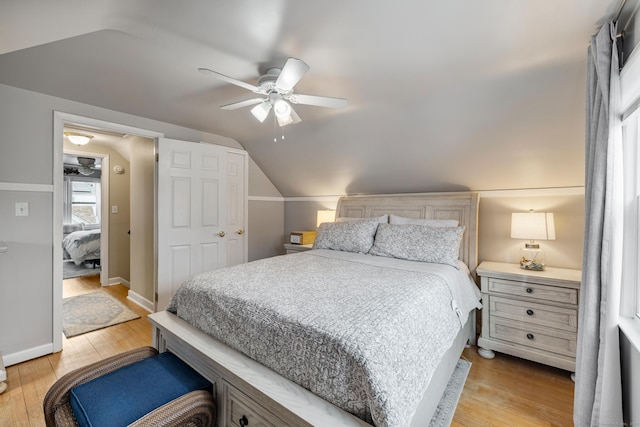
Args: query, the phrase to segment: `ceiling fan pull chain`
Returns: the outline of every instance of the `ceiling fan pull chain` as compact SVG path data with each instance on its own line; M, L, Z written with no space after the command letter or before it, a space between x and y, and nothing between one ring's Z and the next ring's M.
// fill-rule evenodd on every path
M277 129L276 124L277 119L274 113L273 118L273 132L274 136L273 141L277 143L276 130Z

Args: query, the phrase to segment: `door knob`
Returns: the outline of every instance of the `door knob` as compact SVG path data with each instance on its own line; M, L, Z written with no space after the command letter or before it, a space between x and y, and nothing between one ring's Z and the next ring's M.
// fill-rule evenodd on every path
M240 229L236 231L237 234L242 235L244 232L244 230L242 229Z
M223 231L220 231L218 234L217 232L218 236L223 237L227 234Z

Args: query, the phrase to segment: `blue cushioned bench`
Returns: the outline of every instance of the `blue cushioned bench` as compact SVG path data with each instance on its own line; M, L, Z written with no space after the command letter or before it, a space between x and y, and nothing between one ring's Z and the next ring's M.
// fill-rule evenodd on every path
M109 427L133 425L140 426L177 426L187 422L202 426L213 425L215 418L215 405L211 394L212 384L173 354L168 352L159 354L152 348L148 347L109 358L63 376L48 392L44 402L45 420L48 426L72 425L76 422L81 427ZM194 423L192 415L197 416ZM186 406L180 402L188 402Z

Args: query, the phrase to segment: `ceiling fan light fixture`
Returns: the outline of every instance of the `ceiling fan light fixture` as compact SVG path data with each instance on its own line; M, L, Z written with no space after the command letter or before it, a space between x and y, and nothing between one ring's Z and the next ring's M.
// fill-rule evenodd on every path
M64 132L64 134L72 144L83 146L81 145L85 145L94 137L91 135L74 132Z
M283 117L276 115L277 120L280 127L286 126L287 125L293 123L293 119L290 115Z
M264 101L253 108L251 109L251 113L253 114L255 118L261 122L265 122L264 121L268 115L268 114L271 109L271 103L268 101Z
M280 99L275 102L273 107L275 113L279 120L280 119L290 119L291 113L291 107L288 102L283 99Z

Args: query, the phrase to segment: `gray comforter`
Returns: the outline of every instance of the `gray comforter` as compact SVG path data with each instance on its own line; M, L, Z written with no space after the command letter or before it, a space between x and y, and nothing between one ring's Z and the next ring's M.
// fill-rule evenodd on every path
M184 283L166 308L205 332L347 411L376 426L407 426L436 367L472 309L480 306L480 294L464 266L459 270L449 266L406 261L376 256L326 250L312 251L276 257L201 274Z
M63 255L65 259L72 259L77 266L78 266L87 260L100 259L100 243L101 230L99 229L85 230L72 232L63 238Z

